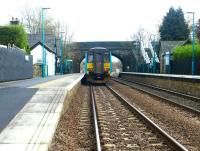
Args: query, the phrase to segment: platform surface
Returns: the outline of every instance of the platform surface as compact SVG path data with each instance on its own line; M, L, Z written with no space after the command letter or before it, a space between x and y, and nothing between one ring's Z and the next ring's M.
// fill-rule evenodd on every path
M65 96L67 95L68 90L69 90L80 81L84 74L69 74L62 76L57 76L45 78L39 78L1 83L0 84L0 126L1 130L0 137L0 151L9 151L13 150L17 151L38 150L47 150L50 139L51 139L61 114L62 109Z

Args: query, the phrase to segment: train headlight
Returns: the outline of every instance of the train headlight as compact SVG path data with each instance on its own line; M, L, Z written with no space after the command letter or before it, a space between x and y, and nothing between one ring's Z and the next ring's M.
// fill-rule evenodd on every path
M109 70L109 68L104 68L104 71L108 72Z
M93 68L88 68L88 72L89 70L90 72L93 71Z

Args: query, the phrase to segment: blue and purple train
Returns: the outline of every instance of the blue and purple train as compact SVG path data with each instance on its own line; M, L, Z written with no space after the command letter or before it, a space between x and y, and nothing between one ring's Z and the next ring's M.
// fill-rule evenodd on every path
M112 71L112 56L110 51L105 48L101 47L96 47L92 48L88 51L85 54L85 78L87 82L95 84L102 84L108 82L110 79L110 75Z

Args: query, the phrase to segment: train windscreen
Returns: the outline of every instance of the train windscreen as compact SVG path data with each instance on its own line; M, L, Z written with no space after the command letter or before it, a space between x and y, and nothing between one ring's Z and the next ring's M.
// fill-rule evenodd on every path
M93 54L89 54L88 57L88 63L93 63Z
M104 63L109 63L110 61L109 62L110 58L109 53L105 53L104 56Z

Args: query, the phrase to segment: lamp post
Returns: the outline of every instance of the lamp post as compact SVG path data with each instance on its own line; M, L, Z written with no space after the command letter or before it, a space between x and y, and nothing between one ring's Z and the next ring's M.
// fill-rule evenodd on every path
M44 32L44 10L49 9L51 8L42 8L42 77L44 78L46 75L45 66L46 68L46 50L44 48L45 39Z
M195 30L194 27L195 29L194 25L195 27L194 22L194 12L187 12L188 14L192 14L193 18L192 31L192 75L196 74L195 73L195 56L194 51L195 39L194 32Z
M63 75L63 71L62 60L62 34L65 32L60 32L60 36L61 34L60 39L60 75Z

